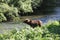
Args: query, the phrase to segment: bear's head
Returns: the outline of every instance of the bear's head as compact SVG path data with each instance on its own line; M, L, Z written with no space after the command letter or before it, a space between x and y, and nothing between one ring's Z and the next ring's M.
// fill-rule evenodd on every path
M25 18L24 23L29 23L30 21L30 19L26 19Z

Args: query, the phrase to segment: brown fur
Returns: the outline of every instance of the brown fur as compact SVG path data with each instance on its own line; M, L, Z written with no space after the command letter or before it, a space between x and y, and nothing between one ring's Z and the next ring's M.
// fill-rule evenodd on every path
M33 27L33 28L37 26L41 27L42 23L42 21L38 20L33 20L27 19L23 22L26 23L32 27Z

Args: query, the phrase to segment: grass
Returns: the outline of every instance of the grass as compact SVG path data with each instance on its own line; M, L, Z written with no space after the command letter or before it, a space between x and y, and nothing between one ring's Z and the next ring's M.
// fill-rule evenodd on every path
M60 40L60 25L58 21L55 21L51 23L49 21L49 25L48 23L45 25L41 27L38 27L32 28L28 26L21 29L20 30L14 29L10 31L3 34L0 34L0 40Z

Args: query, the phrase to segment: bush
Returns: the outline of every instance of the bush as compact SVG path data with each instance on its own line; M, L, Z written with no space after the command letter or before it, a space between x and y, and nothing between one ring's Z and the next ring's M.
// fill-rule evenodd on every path
M0 13L4 13L2 14L8 19L6 20L11 19L15 19L13 18L18 17L19 19L19 14L17 13L30 13L28 12L32 13L33 12L33 8L36 8L41 5L39 4L43 1L41 0L0 0Z
M3 13L7 12L10 8L8 5L9 4L1 3L0 4L0 12Z
M18 15L18 9L14 7L11 7L8 4L2 3L0 4L0 12L1 14L0 14L2 19L4 19L4 20L2 20L3 22L5 20L7 21L7 20L11 20L14 19L15 17L18 17L19 18L19 15ZM2 15L3 15L3 16ZM2 17L3 17L3 18ZM6 19L7 18L7 19ZM0 22L1 22L1 21Z
M4 21L8 21L7 20L3 13L0 13L0 22Z
M23 29L17 30L17 29L13 29L13 30L7 33L4 34L0 34L0 40L60 40L60 32L59 32L60 31L60 24L59 25L56 25L55 24L52 26L52 24L49 25L48 27L44 26L43 27L36 27L36 28L32 28L30 26L25 27ZM56 30L58 30L57 32ZM54 23L54 22L53 22ZM49 31L50 30L50 31ZM57 33L57 34L56 34Z
M21 9L22 11L27 13L28 12L33 12L33 9L31 8L37 8L39 5L40 7L40 5L43 0L0 0L0 3L4 3L9 5L10 6L12 6L13 4L13 6L18 8L19 12ZM4 6L3 5L3 7L4 7ZM8 8L9 8L10 7L8 7Z
M40 6L43 1L44 0L32 0L32 6L35 10L37 7L41 7Z
M60 25L58 21L55 21L53 22L47 27L50 32L56 34L60 34Z
M20 10L26 13L29 12L33 12L31 4L31 0L19 0L18 5L19 3L19 8L18 6L19 10Z

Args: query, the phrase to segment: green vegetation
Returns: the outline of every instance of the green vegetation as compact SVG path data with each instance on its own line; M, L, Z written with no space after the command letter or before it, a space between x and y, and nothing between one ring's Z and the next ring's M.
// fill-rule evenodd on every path
M11 31L8 33L7 32L4 34L0 34L0 40L60 40L60 25L58 21L55 21L49 24L47 24L41 27L32 28L30 27L24 27L24 28L19 30L15 29ZM57 24L57 25L56 26L56 24Z
M0 13L0 22L5 21L7 20L5 16L4 17L3 13Z
M3 21L12 20L16 17L19 17L18 13L18 9L12 6L11 8L8 4L2 3L0 3L0 16L1 14L0 20ZM2 19L2 17L3 17L3 18Z
M21 19L19 18L19 15L21 13L23 14L23 13L27 13L30 12L30 13L33 12L33 8L37 8L38 6L40 6L41 1L42 2L42 0L0 0L0 15L1 15L1 17L0 17L0 22L2 22L2 21L10 21L10 20L15 20L17 18L17 19ZM19 13L19 14L18 13ZM2 16L3 15L3 16ZM2 17L3 17L3 18Z

